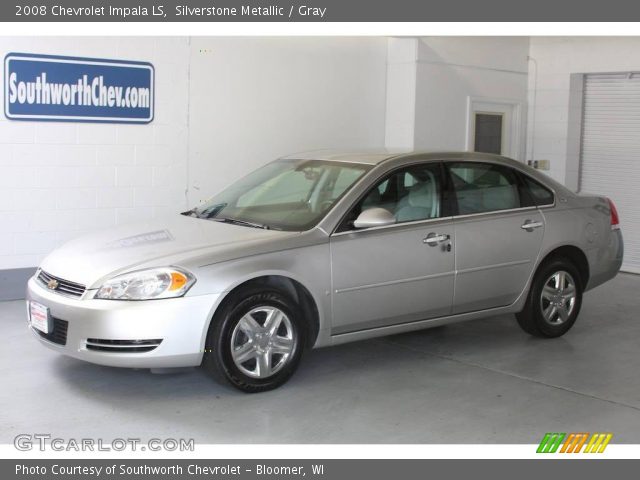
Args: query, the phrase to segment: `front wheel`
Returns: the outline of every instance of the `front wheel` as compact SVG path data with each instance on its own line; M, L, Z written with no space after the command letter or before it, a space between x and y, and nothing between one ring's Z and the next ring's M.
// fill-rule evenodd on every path
M562 336L572 327L576 320L581 306L582 298L582 287L579 273L573 264L563 259L555 259L541 266L535 276L526 302L523 311L516 315L519 324L523 330L532 335L541 337L552 338Z
M299 364L305 342L306 333L300 309L289 297L277 291L262 291L260 292L248 292L231 301L214 319L208 334L203 365L217 380L222 380L243 391L253 393L274 389L286 382L294 372Z

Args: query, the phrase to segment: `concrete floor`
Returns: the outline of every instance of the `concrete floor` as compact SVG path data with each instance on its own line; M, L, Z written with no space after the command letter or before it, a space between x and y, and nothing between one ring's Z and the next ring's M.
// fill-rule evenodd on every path
M576 325L565 337L554 340L539 340L522 333L511 315L314 351L307 355L294 378L280 390L258 395L246 395L216 384L197 369L169 375L96 366L58 355L40 346L26 329L24 301L0 302L0 321L5 331L0 357L0 443L10 443L18 433L48 433L63 438L84 436L108 440L118 437L150 438L166 436L192 438L199 443L537 443L546 431L613 431L615 443L640 443L640 276L621 274L614 280L585 295L583 309Z

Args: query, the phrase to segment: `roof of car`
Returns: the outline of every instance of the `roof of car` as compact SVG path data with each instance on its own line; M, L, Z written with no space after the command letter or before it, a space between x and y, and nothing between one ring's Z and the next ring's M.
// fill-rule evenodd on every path
M285 159L306 160L316 160L337 161L375 165L393 158L397 159L402 158L412 159L418 157L426 159L439 159L482 160L497 160L508 164L516 161L497 155L474 152L450 151L417 151L394 149L378 149L374 150L350 150L346 151L332 150L320 150L301 152L282 157Z
M330 150L319 150L296 153L282 158L294 160L317 160L336 161L365 164L374 166L393 159L394 165L403 163L403 159L409 162L413 160L456 160L486 162L495 162L525 171L528 175L557 191L562 191L565 196L573 194L570 190L550 177L520 161L499 155L477 152L424 150L420 151L384 149L370 150L364 150L350 150L346 151Z
M380 149L373 150L352 150L348 151L334 150L319 150L300 152L286 156L285 159L308 160L317 160L338 161L356 163L364 163L374 165L390 158L396 157L407 152L407 151Z

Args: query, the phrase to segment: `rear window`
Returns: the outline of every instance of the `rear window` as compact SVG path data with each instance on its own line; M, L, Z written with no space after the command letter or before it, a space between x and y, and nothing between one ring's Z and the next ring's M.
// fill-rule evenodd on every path
M460 162L447 164L454 187L459 215L482 213L519 208L521 205L518 184L518 178L512 169L500 165L490 164Z
M526 192L537 206L550 205L554 203L554 196L553 192L536 181L526 175L522 175L524 185Z

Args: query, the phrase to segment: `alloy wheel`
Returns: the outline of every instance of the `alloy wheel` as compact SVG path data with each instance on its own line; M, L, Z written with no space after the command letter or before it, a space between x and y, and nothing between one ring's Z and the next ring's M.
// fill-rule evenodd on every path
M293 353L296 341L295 334L291 321L283 311L273 306L261 306L253 309L244 315L238 322L233 331L231 338L231 355L236 366L242 373L254 378L265 379L277 373L287 364Z
M574 278L567 271L561 270L552 274L544 283L541 294L540 301L540 305L543 317L546 322L552 325L560 325L567 321L570 317L575 307L577 296L576 284Z

